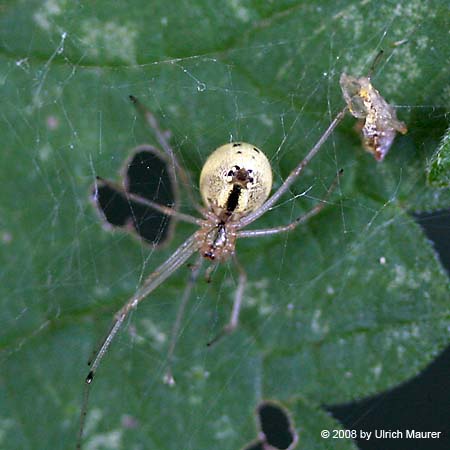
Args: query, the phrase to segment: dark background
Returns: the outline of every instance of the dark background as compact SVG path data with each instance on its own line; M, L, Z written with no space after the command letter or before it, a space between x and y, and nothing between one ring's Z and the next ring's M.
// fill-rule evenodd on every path
M330 406L326 407L343 425L347 429L351 429L368 431L379 430L391 430L442 431L441 437L437 439L373 439L373 433L370 440L357 440L360 450L450 450L450 345L426 368L417 376L394 389L384 392L372 397L348 404ZM414 215L415 219L423 228L427 236L431 240L442 263L450 276L450 210L431 213L423 213Z

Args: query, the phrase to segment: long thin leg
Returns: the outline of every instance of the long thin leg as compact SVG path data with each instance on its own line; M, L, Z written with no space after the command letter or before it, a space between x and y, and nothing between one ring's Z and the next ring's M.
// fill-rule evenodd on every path
M81 449L81 444L91 385L98 367L100 363L107 351L111 343L124 321L132 310L155 289L181 266L198 248L198 238L195 232L162 264L152 273L148 277L140 288L136 292L116 314L112 326L92 360L88 363L91 368L85 380L85 386L83 398L83 402L80 417L80 425L77 443L77 449Z
M339 176L343 173L342 168L338 173L335 179L327 191L325 198L308 212L298 217L292 222L289 224L271 228L252 230L248 230L240 231L236 234L238 238L250 237L255 237L266 236L276 234L288 231L295 229L300 224L305 222L312 217L318 214L325 206L329 197L336 187Z
M311 160L315 156L334 130L344 117L349 107L345 107L342 111L341 110L318 141L312 148L307 155L289 175L275 193L259 208L253 212L242 218L237 223L238 227L241 228L251 223L272 208L272 207L279 199L283 194L287 192L290 187L303 170Z
M175 380L173 376L172 369L173 356L177 341L182 319L193 288L196 282L200 272L203 260L203 257L200 256L197 261L191 269L192 269L190 276L182 297L178 310L175 322L172 329L170 346L167 355L168 367L164 379L165 383L171 386L175 385Z
M214 263L209 266L208 267L205 272L205 281L208 283L210 283L212 279L212 275L213 273L216 269L218 265L217 261L216 263Z
M198 211L202 210L201 206L197 202L192 190L190 178L178 161L168 141L165 133L161 129L154 115L134 96L130 95L129 97L138 110L145 118L148 124L153 131L159 143L164 151L169 157L176 170L177 173L186 189L191 202Z
M167 215L175 218L179 220L201 226L203 222L203 220L195 217L188 214L182 213L171 207L160 204L142 197L133 193L125 192L123 188L117 184L110 181L97 176L96 178L97 182L116 190L122 192L125 197L136 202L149 207L155 210Z
M247 280L247 275L243 267L239 262L236 256L233 257L234 261L237 268L239 272L238 285L235 293L235 297L231 314L230 319L228 323L216 337L210 341L207 345L211 346L224 336L233 332L237 328L239 321L239 316L242 304L243 296Z
M375 57L372 63L368 73L367 78L370 80L372 76L377 68L377 67L381 61L384 55L384 50L382 49L381 48Z
M124 194L130 199L137 202L145 205L158 211L182 221L201 226L204 221L188 214L182 213L178 211L173 208L159 204L150 200L145 199L137 195L129 193Z

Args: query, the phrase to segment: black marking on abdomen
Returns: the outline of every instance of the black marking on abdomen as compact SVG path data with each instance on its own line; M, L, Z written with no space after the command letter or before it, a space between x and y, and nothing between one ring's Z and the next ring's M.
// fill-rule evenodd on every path
M226 207L227 212L231 212L230 213L234 211L238 205L239 199L242 189L242 188L239 184L234 184L231 192L227 200Z

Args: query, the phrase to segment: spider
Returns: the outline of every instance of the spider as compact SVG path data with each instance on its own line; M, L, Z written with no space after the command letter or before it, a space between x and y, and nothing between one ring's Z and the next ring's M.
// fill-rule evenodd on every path
M184 307L193 283L199 272L202 260L206 260L213 264L207 269L207 277L217 264L229 259L233 260L239 273L237 288L229 321L216 338L207 344L211 345L222 336L231 333L238 325L240 312L247 276L235 253L236 239L241 238L253 238L273 235L290 231L321 211L337 183L337 176L326 192L324 199L310 210L288 224L270 228L242 230L273 208L282 195L286 193L343 118L348 108L344 107L337 115L317 142L292 171L277 190L269 197L272 185L272 171L269 161L262 151L255 146L244 142L230 142L216 149L205 162L200 175L200 191L204 206L194 205L202 217L198 218L180 212L174 208L151 201L145 201L149 207L175 219L197 225L198 229L174 251L170 257L150 274L141 286L115 315L111 326L100 346L89 363L90 369L86 378L77 444L77 448L81 450L81 445L90 389L99 365L114 338L131 311L169 277L195 253L199 253L198 260L194 265L190 282L186 287L172 333L172 340L169 351L169 364L175 345L176 334ZM168 133L162 130L153 114L143 107L134 96L129 97L144 116L163 151L173 163L176 174L188 190L189 197L194 196L189 190L190 185L187 175L177 160L168 140ZM166 375L166 382L170 384L174 383L170 368ZM126 193L131 200L138 200L133 193Z

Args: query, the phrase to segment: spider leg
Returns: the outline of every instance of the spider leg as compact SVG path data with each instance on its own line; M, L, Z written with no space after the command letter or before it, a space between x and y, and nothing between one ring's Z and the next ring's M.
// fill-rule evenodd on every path
M133 95L128 95L131 101L139 112L143 115L150 127L153 131L157 140L164 151L169 157L176 170L176 172L180 178L183 185L186 189L188 195L192 203L197 211L202 211L201 207L198 203L191 187L192 183L187 173L179 163L172 148L169 143L167 133L162 131L155 116Z
M339 123L341 122L349 108L347 106L339 112L315 145L314 145L306 156L292 171L275 193L260 207L254 211L240 219L237 223L238 227L241 228L251 223L261 216L266 212L271 209L273 205L277 202L282 195L288 191L290 187L315 155L316 155L322 146L330 136Z
M215 270L217 269L218 264L217 262L208 266L208 267L205 272L205 280L208 284L211 283L212 279L212 275Z
M193 288L197 280L200 273L203 260L203 257L200 256L195 264L191 268L191 273L179 306L175 322L172 329L170 345L167 356L168 365L166 373L164 377L164 382L172 387L176 383L172 373L172 365L173 357L183 316Z
M126 196L130 199L148 206L158 211L182 221L201 226L204 221L188 214L182 213L178 211L173 208L159 204L155 202L148 200L134 194L130 193L126 193Z
M243 296L247 280L247 275L243 267L239 262L236 256L234 255L233 259L237 268L239 272L238 285L236 291L232 310L229 322L216 337L211 340L207 345L211 346L214 344L224 336L230 334L237 328L239 321L239 316L242 304Z
M82 407L80 415L80 424L77 442L77 449L81 449L84 426L86 416L91 385L99 365L114 338L131 311L154 290L179 268L183 264L187 261L190 256L198 249L198 240L197 233L194 233L162 264L153 272L149 275L143 284L116 314L115 318L109 331L102 342L93 359L88 363L90 370L85 380L85 384Z
M236 234L238 238L249 237L257 237L271 235L289 231L294 229L300 224L305 222L312 217L316 215L326 206L328 199L336 187L338 182L339 177L343 172L342 168L336 176L333 182L328 189L324 199L314 207L310 210L304 214L298 217L292 222L286 225L271 228L252 230L248 230L240 231Z
M127 198L141 204L149 207L166 215L173 217L178 220L185 222L194 224L200 226L203 222L203 220L190 215L182 213L171 207L159 204L159 203L152 201L135 194L126 191L119 185L110 181L97 176L96 179L94 198L97 194L98 184L104 185L123 193Z

